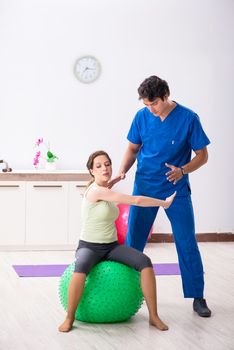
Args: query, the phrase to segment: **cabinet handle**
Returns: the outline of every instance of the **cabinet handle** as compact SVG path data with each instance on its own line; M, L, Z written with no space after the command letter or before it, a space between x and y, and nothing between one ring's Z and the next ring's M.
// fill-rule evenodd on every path
M87 186L83 185L76 185L76 188L85 188Z
M64 186L60 185L33 185L34 188L61 188Z
M21 186L18 185L0 185L1 188L17 188Z

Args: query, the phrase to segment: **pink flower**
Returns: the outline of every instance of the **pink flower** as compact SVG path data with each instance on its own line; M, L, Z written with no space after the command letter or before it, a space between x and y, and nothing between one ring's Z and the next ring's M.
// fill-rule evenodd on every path
M39 163L39 158L41 154L41 153L39 150L38 153L37 151L33 161L33 165L36 167Z
M37 147L38 146L42 143L43 143L43 138L39 138L36 143Z
M35 168L38 168L39 160L40 162L40 157L48 162L52 163L53 162L57 159L59 158L51 152L50 150L50 146L49 142L48 144L44 142L43 138L39 138L36 143L34 147L35 149L36 147L37 151L35 155L33 161L33 166L34 164ZM46 149L46 153L44 157L43 156L43 152L42 152L39 150L37 150L42 148L41 144L42 146L43 144Z

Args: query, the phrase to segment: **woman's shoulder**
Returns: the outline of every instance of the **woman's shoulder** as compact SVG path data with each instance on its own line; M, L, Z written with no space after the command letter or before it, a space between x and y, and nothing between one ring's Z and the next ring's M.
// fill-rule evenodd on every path
M108 188L100 186L95 183L94 183L89 186L90 187L86 190L85 194L85 198L92 202L96 202L103 199L99 198L103 196L102 195L110 191Z

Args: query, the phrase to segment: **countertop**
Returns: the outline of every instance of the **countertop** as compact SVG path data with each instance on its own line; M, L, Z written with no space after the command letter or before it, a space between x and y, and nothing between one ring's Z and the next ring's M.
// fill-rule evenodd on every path
M51 171L39 169L38 170L34 169L16 169L11 172L0 172L0 181L90 181L90 175L87 170L64 170L58 169L60 170Z

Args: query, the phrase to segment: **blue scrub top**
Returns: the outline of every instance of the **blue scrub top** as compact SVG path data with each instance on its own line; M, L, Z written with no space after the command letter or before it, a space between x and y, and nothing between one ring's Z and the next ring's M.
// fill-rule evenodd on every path
M152 114L147 107L138 111L131 125L127 138L132 143L141 145L137 158L137 169L135 177L134 194L141 194L165 199L164 198L170 195L177 190L177 196L184 196L191 192L188 175L184 175L180 181L175 185L167 180L166 172L172 170L164 165L168 163L177 167L183 166L191 160L191 154L193 149L195 151L206 147L210 142L201 125L198 115L191 110L177 103L176 107L173 109L164 121Z

